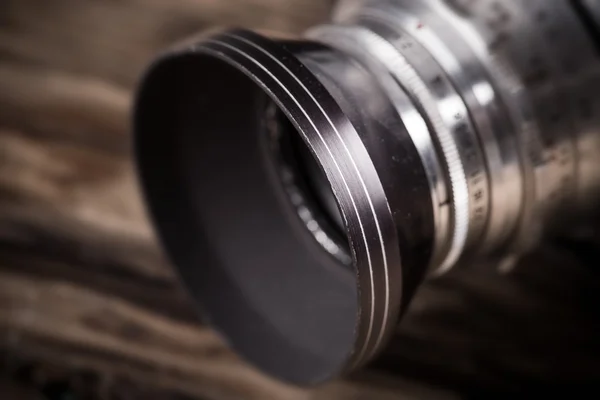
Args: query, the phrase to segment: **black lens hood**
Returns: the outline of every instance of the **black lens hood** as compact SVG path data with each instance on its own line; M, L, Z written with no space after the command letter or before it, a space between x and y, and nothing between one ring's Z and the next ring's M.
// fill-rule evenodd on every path
M224 335L236 351L266 372L288 381L303 384L319 383L365 363L379 351L393 331L414 287L407 287L406 269L428 257L431 243L423 244L421 238L432 238L433 226L427 189L411 182L427 180L416 162L405 182L413 189L403 197L423 202L414 214L400 212L389 200L391 190L401 191L403 182L389 182L397 163L373 162L370 146L336 100L312 71L300 59L299 53L308 55L329 50L313 42L276 42L247 31L233 30L170 51L156 60L143 77L135 102L134 126L137 166L142 188L153 223L167 253L206 319ZM316 241L299 218L280 181L276 167L268 155L267 122L263 110L266 101L274 102L291 122L327 177L343 218L354 269L342 268ZM400 133L385 146L395 152L400 143L416 156L416 151ZM413 255L417 241L423 258L399 257L404 250Z

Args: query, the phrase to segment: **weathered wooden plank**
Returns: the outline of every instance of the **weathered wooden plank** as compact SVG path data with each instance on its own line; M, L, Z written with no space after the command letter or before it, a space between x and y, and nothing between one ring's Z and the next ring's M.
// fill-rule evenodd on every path
M131 91L113 83L93 76L69 74L62 71L46 67L26 65L13 62L0 63L0 119L4 128L12 127L29 134L90 148L99 151L126 153L129 149L129 115Z
M218 0L139 0L84 2L69 0L3 0L0 11L0 53L13 59L77 74L89 75L131 86L136 80L141 68L157 50L174 41L211 25L235 25L286 32L299 32L318 21L326 19L332 4L332 0L229 0L225 2Z
M92 260L99 265L116 265L130 272L158 279L171 279L171 270L166 267L159 250L155 245L151 228L146 219L133 176L131 162L127 159L69 144L48 140L34 140L12 131L0 131L0 217L0 239L28 244L41 250L71 254L75 257Z

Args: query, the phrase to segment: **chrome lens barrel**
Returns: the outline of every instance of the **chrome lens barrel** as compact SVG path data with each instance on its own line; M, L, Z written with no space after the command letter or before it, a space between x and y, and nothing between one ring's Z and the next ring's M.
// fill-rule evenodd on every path
M587 26L583 19L597 14L590 2L546 1L448 1L430 0L423 2L391 0L367 2L347 13L341 8L335 27L317 28L315 35L327 30L359 26L377 34L379 43L385 41L392 45L372 56L381 60L404 59L388 66L399 82L424 107L426 120L439 121L440 109L449 114L464 115L471 121L453 128L449 122L443 123L457 143L469 196L459 187L450 191L460 196L453 200L454 222L468 226L467 240L455 240L455 253L519 252L535 243L543 231L543 225L551 225L558 215L569 216L593 205L598 196L600 143L598 101L600 92L596 26ZM422 95L413 78L398 76L405 67L396 65L407 62L412 66L415 73L432 95L441 84L450 87L437 101L438 112L429 110L430 99L419 100ZM442 150L443 165L456 165L455 157ZM461 139L459 135L475 130L475 134L463 134L477 139ZM443 265L452 265L456 258L451 255ZM338 40L329 33L325 33L329 42ZM435 128L434 135L439 137L443 129ZM467 223L461 221L465 212L469 215ZM366 46L371 53L377 46Z
M523 253L539 240L542 234L596 205L600 188L600 59L598 55L598 6L589 1L512 0L508 1L377 0L341 3L333 23L310 29L302 40L269 39L248 31L232 30L181 44L161 57L147 70L136 99L134 124L139 175L150 213L162 243L203 312L241 354L270 374L301 384L320 382L365 364L383 349L424 276L442 273L470 257L503 257Z

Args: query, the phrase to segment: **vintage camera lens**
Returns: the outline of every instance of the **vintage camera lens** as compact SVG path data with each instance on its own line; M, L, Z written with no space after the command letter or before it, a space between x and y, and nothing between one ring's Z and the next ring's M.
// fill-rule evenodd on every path
M299 40L269 38L244 30L230 30L182 44L159 57L143 76L135 104L134 124L138 170L142 189L159 238L204 315L244 357L271 375L300 384L321 382L358 367L373 359L385 346L424 276L439 274L474 257L512 257L528 250L544 233L565 225L597 204L600 187L600 108L599 7L592 1L509 0L505 1L378 0L362 2L341 2L333 23L312 28Z

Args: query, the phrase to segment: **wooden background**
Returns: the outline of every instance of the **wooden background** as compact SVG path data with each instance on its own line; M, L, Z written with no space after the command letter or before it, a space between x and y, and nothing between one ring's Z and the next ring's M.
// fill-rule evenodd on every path
M129 111L132 89L143 67L159 49L176 40L214 24L235 25L294 33L327 18L333 1L317 0L0 0L0 392L16 399L108 398L287 399L447 399L482 394L482 390L594 389L600 378L600 268L600 234L590 229L577 238L550 241L508 273L486 265L467 265L423 286L389 350L373 367L350 377L313 389L294 388L267 378L239 360L209 328L202 326L156 244L144 214L132 172L129 149Z

